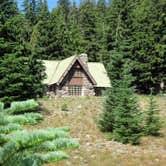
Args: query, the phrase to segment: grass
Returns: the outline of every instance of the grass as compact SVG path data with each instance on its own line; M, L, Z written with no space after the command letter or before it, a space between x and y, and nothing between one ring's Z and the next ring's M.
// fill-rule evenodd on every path
M95 122L98 116L102 109L102 105L103 99L101 98L94 97L92 98L68 98L48 99L44 99L38 100L42 106L45 117L38 125L34 126L28 126L29 131L35 128L45 128L49 126L51 127L70 126L71 130L70 135L75 138L79 141L81 145L79 149L69 151L70 157L68 160L59 161L58 163L48 164L44 166L48 166L107 166L145 166L143 165L152 166L166 166L166 123L161 132L163 136L157 137L143 137L139 146L124 145L113 141L109 141L106 134L100 132ZM160 114L163 120L166 120L166 97L156 96L155 98L158 104L159 104ZM140 103L141 108L146 108L147 104L148 98L147 96L138 96ZM62 104L66 104L68 107L68 111L61 111Z

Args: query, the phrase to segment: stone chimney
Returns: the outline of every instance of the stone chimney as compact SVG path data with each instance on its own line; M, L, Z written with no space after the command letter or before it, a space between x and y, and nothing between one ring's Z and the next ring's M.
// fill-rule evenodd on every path
M81 53L79 56L82 61L85 65L87 68L88 56L86 53Z

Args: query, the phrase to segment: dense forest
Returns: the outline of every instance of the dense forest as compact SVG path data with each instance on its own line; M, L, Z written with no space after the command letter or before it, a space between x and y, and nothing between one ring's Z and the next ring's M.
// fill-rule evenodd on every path
M165 0L111 0L113 1L100 0L96 1L92 0L82 0L78 7L74 1L64 0L59 0L57 6L49 12L46 0L24 0L20 10L15 0L4 0L0 2L0 100L9 102L15 100L31 98L41 96L44 88L40 82L45 76L40 74L43 68L39 59L48 59L50 60L61 59L84 52L88 54L89 61L95 61L104 63L112 80L116 76L116 72L120 72L121 68L125 61L130 61L132 65L132 74L135 78L134 84L138 92L143 93L149 93L152 86L157 93L161 91L166 80L166 2ZM115 66L115 71L110 70L110 64Z

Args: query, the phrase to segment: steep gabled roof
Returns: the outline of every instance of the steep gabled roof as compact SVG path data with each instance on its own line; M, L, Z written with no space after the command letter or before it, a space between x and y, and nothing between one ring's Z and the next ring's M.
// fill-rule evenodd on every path
M44 81L45 84L50 85L57 83L55 84L59 85L62 81L63 79L76 61L78 61L90 79L94 86L99 87L110 87L110 81L108 77L105 69L102 63L87 63L87 66L89 67L86 67L79 56L72 56L70 57L60 61L48 60L43 60L44 66L45 64L47 77Z
M47 77L44 81L45 84L51 85L57 83L58 83L58 82L63 74L67 68L71 63L74 60L75 56L72 56L70 57L60 61L48 60L43 60L44 64L46 67L46 71Z
M88 64L89 71L97 83L96 87L111 87L111 83L106 71L106 70L103 64L102 63L90 62Z
M63 73L59 79L57 83L59 85L67 74L76 61L78 61L85 72L90 79L94 86L95 85L97 84L93 77L86 66L85 65L82 61L79 56L74 56L72 60L66 67L66 68ZM64 64L64 63L60 63L61 64L65 65ZM66 61L68 59L67 57ZM61 61L63 62L65 60Z

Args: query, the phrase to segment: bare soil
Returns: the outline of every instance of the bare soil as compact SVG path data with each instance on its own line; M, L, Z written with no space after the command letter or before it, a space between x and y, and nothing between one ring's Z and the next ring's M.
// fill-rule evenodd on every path
M46 166L105 166L166 166L166 125L165 123L161 131L161 136L157 137L145 137L141 139L141 144L137 146L127 145L108 140L108 134L101 132L98 128L96 124L97 119L99 115L102 110L102 104L105 98L99 98L95 97L91 98L69 98L43 99L39 100L43 110L43 114L45 115L45 119L35 126L29 126L29 129L44 128L50 127L69 126L71 130L70 131L71 137L76 138L80 143L80 148L66 151L70 155L70 159L60 161L57 163L46 164ZM161 117L163 121L166 120L166 97L162 96L156 96L155 98L159 106L160 112ZM138 96L141 108L144 109L147 107L148 96ZM61 110L63 104L67 104L69 110L65 112Z

